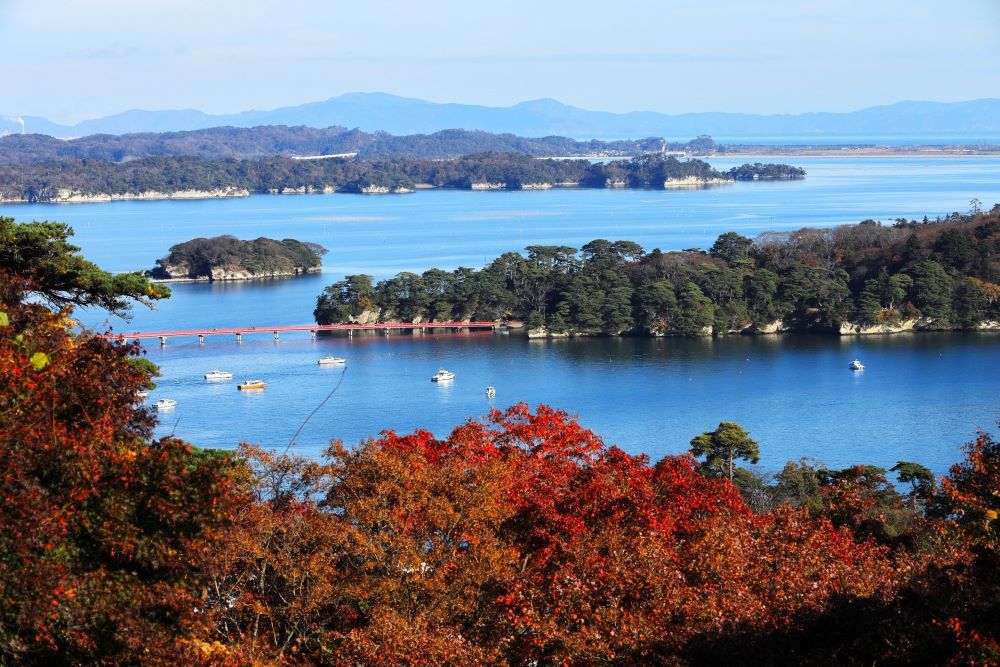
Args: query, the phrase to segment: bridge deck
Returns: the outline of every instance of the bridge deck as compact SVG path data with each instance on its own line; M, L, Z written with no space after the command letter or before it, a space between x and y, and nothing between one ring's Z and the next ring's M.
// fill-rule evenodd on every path
M452 329L459 328L474 329L494 328L497 323L490 321L459 322L423 322L419 323L401 322L391 322L367 324L340 324L320 325L316 324L245 326L163 331L151 331L103 334L107 338L117 340L132 340L189 336L237 335L260 334L275 334L287 332L350 331L373 330Z

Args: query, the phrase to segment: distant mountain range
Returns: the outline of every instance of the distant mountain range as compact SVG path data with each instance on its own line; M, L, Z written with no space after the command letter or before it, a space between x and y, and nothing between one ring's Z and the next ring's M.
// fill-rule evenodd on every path
M949 103L907 101L845 113L819 113L764 115L717 112L672 115L654 112L611 113L585 110L550 99L533 100L506 107L437 103L379 93L350 93L323 101L265 111L250 111L225 115L211 115L193 109L157 111L133 110L68 126L31 116L0 116L0 134L37 133L58 137L194 130L221 126L250 127L266 125L306 126L317 128L336 126L401 135L429 133L452 128L514 134L526 137L558 136L593 139L657 137L684 139L703 134L726 138L795 137L822 141L824 137L963 137L995 140L1000 134L1000 99L986 99Z

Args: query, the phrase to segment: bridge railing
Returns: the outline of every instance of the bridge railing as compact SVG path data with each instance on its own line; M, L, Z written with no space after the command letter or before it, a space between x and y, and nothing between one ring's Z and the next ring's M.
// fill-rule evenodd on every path
M359 324L334 324L322 325L316 324L219 327L179 330L155 331L140 331L124 333L106 333L101 336L113 340L138 340L159 338L161 342L168 338L188 336L196 336L203 340L205 336L230 335L273 334L276 338L280 333L291 332L308 332L314 334L321 331L352 331L382 330L387 332L391 330L458 329L495 329L499 323L491 321L451 321L449 322L390 322Z

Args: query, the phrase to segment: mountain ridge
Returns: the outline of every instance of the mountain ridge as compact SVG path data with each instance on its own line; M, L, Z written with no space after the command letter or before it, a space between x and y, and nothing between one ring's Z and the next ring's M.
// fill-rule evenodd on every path
M557 135L575 138L612 139L657 136L676 138L709 134L720 137L763 137L802 136L818 138L838 136L929 136L960 135L1000 137L1000 98L982 98L958 102L903 101L846 112L815 112L765 115L715 111L668 114L652 111L611 112L582 109L551 98L528 100L504 107L454 103L438 103L384 93L357 93L348 93L325 100L267 110L250 110L232 114L208 114L196 109L152 110L133 109L71 125L62 125L37 116L0 116L0 134L35 133L58 137L196 130L222 126L245 127L272 125L357 128L369 132L382 131L397 135L431 133L448 129L464 129L538 137Z

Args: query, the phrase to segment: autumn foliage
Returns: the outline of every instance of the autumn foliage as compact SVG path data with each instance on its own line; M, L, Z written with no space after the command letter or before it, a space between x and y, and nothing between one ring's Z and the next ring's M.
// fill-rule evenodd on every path
M0 508L0 664L174 664L183 639L206 619L195 612L203 585L203 565L240 497L225 469L178 440L149 441L153 417L139 406L137 393L148 376L129 361L130 348L115 347L96 337L70 335L67 312L54 313L36 305L16 303L0 297L0 473L3 477ZM14 280L7 276L3 292L9 296Z
M655 463L610 446L561 410L520 404L459 426L443 440L425 431L404 435L388 432L350 448L335 441L318 461L244 446L234 453L203 452L175 439L151 439L153 418L136 397L149 372L131 358L140 350L72 331L68 315L22 301L26 288L7 274L0 290L0 665L267 665L914 664L996 664L1000 659L998 530L1000 446L982 433L942 485L898 526L887 520L884 507L900 498L872 468L843 470L823 485L818 505L753 513L731 481L705 472L691 456L669 456Z
M895 558L873 542L857 542L850 530L787 507L764 517L749 512L732 483L700 475L692 457L669 457L655 465L606 445L564 413L541 405L533 412L522 404L459 427L444 441L420 431L406 437L389 432L349 450L334 443L323 462L279 457L245 446L238 455L258 479L253 507L232 530L213 586L220 604L215 658L222 664L513 664L677 663L733 632L767 634L794 626L803 615L821 613L834 599L890 599L897 586Z

